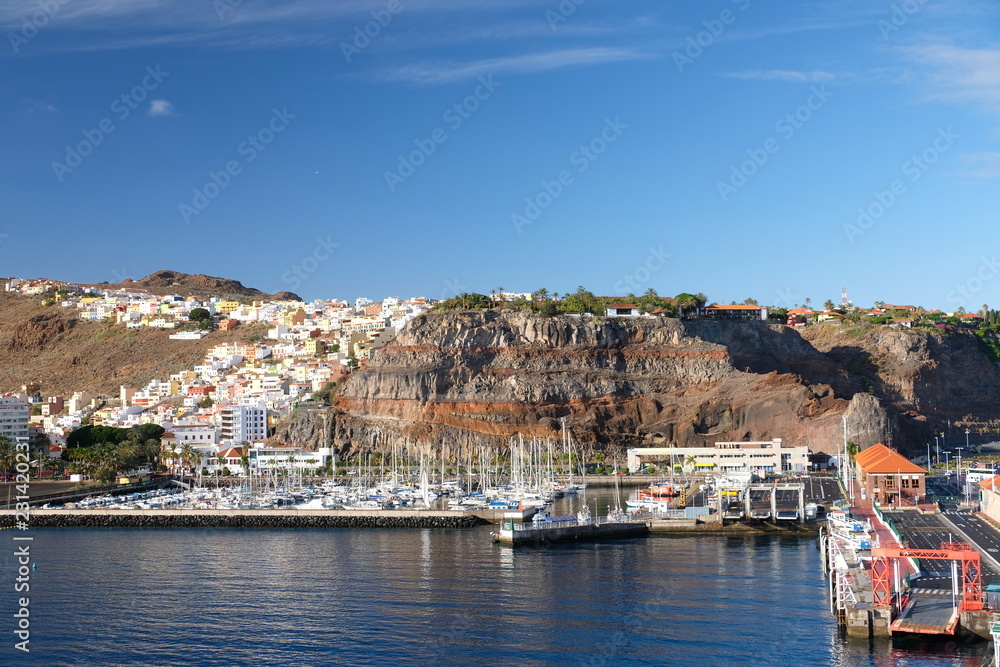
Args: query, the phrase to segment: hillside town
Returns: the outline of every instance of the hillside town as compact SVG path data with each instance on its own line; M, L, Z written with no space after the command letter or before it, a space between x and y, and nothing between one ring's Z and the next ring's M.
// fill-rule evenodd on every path
M148 327L174 330L169 339L184 340L203 338L212 328L224 333L252 323L269 327L257 342L220 344L209 349L200 365L152 380L142 387L121 386L118 397L99 396L82 387L70 396L46 395L43 387L24 385L21 390L0 397L0 435L6 435L14 442L35 442L34 461L63 456L68 435L85 424L126 429L148 423L163 427L163 452L185 453L185 464L196 464L207 473L236 472L248 446L256 466L293 459L302 452L288 448L268 448L263 444L277 421L290 414L298 401L326 391L352 369L364 364L376 350L391 341L403 326L433 304L422 297L407 299L392 297L376 302L360 297L352 304L339 300L252 302L175 295L159 296L137 289L103 291L54 281L12 278L5 283L5 290L43 299L43 303L76 310L80 319L131 328ZM302 466L324 467L333 455L327 450L300 457Z
M326 395L352 369L362 366L410 321L429 308L492 308L533 310L579 316L712 318L779 323L792 327L862 322L868 325L908 328L978 327L997 323L997 313L986 308L980 313L950 312L877 302L874 308L857 308L845 300L838 309L829 300L821 310L805 306L789 309L762 307L751 298L742 304L708 304L704 296L684 293L665 299L651 290L640 297L596 297L582 288L558 301L544 289L529 294L495 290L489 295L465 294L443 301L424 298L369 300L259 301L175 295L156 295L139 288L81 286L52 280L9 278L4 291L40 299L43 305L72 309L81 320L134 329L145 327L171 330L171 340L201 339L213 330L225 333L255 324L262 332L251 342L225 342L210 348L199 365L151 380L143 386L122 385L117 396L98 396L85 386L70 395L48 395L41 386L24 384L19 391L0 396L0 433L14 442L30 442L39 469L44 461L64 460L69 434L85 425L128 429L151 423L163 428L161 464L207 474L237 474L248 465L256 468L297 466L319 470L332 464L336 455L328 449L305 453L298 448L269 446L266 441L278 421L290 415L300 401Z

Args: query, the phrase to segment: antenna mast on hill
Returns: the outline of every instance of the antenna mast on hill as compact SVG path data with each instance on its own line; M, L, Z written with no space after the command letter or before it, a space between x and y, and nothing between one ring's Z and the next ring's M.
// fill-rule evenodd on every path
M846 287L842 287L842 307L845 308L848 306L848 292Z

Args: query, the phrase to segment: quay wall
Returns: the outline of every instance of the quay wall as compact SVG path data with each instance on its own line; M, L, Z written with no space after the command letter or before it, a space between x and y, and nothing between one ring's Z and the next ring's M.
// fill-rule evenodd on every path
M32 510L28 524L32 528L69 528L92 527L135 528L187 528L210 527L245 528L468 528L491 523L474 513L455 512L451 513L385 510L368 511L326 510L106 510ZM13 525L15 520L14 511L0 511L0 524L7 526Z
M717 521L711 521L703 522L697 519L684 520L678 519L652 519L648 523L651 534L673 534L678 535L687 534L710 535L708 534L738 535L776 534L814 538L819 535L819 526L817 522L802 524L790 522L786 524L756 523L752 524L738 523L723 524Z

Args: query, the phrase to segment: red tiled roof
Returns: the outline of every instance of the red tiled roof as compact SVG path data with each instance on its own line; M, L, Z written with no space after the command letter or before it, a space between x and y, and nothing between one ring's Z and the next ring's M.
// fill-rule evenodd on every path
M708 306L706 310L760 310L762 306L748 305L737 305L716 305Z
M926 473L927 471L914 464L906 458L882 444L877 444L857 454L854 459L866 474L915 473Z
M609 304L606 307L610 309L637 309L637 306L632 304L620 303L615 303Z
M998 475L981 481L979 484L981 487L992 490L997 490L997 484L1000 484L1000 475Z

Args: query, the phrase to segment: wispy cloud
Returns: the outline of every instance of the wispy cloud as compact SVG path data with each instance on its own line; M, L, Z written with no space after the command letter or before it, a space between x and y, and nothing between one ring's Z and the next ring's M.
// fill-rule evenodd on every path
M791 82L824 82L834 80L838 76L830 72L820 70L808 71L776 70L749 70L741 72L724 73L729 77L748 80Z
M929 100L942 101L963 105L972 105L994 114L1000 113L1000 49L980 48L965 48L948 44L935 43L917 46L903 47L899 50L907 60L921 67L925 86L923 97Z
M54 113L57 111L56 107L50 103L38 100L33 100L28 102L27 113L31 115L36 115Z
M597 47L591 48L568 49L466 62L443 61L418 63L381 72L378 77L386 81L405 82L415 85L426 85L445 84L472 79L485 74L534 73L569 67L651 59L654 55L632 48Z
M1000 180L1000 152L979 152L962 155L961 159L966 168L961 171L961 175L969 178L995 180Z
M157 116L166 116L173 115L174 109L173 104L165 100L151 100L147 114L147 115L156 117Z

